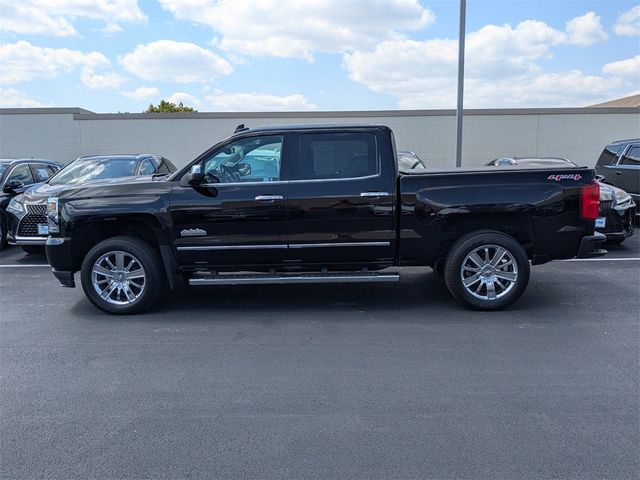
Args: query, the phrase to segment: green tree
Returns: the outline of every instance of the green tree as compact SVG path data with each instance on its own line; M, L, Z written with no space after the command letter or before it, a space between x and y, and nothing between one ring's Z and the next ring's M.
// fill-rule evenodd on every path
M176 104L165 100L161 100L157 106L150 104L149 107L142 113L151 113L174 112L197 112L197 110L191 107L183 105L183 103Z

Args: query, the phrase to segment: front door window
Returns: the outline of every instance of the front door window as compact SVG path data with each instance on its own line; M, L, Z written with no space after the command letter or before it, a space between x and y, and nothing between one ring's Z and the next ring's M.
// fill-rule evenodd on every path
M268 136L250 137L231 143L205 161L203 170L206 184L221 183L264 182L281 181L281 161L283 137L279 135L270 135Z

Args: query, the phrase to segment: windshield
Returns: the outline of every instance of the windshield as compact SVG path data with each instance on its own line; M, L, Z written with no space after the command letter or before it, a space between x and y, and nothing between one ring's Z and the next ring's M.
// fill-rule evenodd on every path
M116 178L129 176L133 176L135 172L136 160L131 158L103 158L95 159L88 158L86 159L79 159L66 166L48 182L52 185L77 184L89 181Z
M1 181L5 173L8 168L8 165L0 165L0 179Z

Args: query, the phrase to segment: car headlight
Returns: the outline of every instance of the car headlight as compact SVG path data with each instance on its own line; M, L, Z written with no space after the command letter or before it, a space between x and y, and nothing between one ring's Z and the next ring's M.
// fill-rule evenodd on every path
M59 216L58 197L49 197L47 204L47 221L49 229L49 233L59 233Z
M21 195L12 198L6 209L6 211L11 213L19 219L21 219L27 214L26 209L24 205L21 201Z
M616 210L623 210L629 208L634 205L631 196L623 190L617 190L615 196L614 204L613 205Z

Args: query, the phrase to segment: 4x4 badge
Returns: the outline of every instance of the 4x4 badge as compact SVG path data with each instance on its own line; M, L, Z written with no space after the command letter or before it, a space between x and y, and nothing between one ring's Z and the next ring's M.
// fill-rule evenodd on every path
M196 228L194 229L183 229L180 233L182 237L207 236L207 232L202 229Z
M560 181L563 180L573 180L577 181L581 179L583 177L579 174L553 174L546 177L550 180Z

